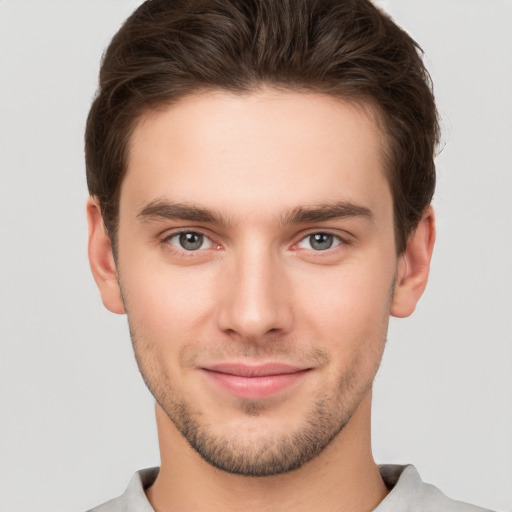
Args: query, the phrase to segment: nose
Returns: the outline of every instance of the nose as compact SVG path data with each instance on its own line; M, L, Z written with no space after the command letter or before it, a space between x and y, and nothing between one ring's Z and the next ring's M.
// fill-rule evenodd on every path
M291 330L293 322L292 299L284 266L278 255L273 254L268 248L247 250L232 259L226 266L219 288L221 298L217 314L218 328L232 337L236 337L248 342L255 342L262 341L271 334L276 336L286 334Z

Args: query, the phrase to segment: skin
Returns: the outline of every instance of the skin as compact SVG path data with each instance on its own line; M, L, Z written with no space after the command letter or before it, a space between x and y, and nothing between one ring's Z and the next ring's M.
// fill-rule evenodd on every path
M90 264L107 309L128 315L135 353L143 378L157 400L156 413L162 460L160 475L146 494L156 511L173 510L372 510L388 494L371 455L370 430L371 387L382 356L390 314L402 317L411 314L425 287L435 235L433 213L427 208L403 255L396 255L392 198L383 167L384 139L369 105L351 104L327 96L265 89L244 96L218 91L183 98L173 106L143 115L132 135L126 176L121 189L118 253L114 260L95 197L88 202ZM240 367L282 363L297 369L297 379L270 393L238 391L219 385L214 367L228 363ZM183 246L185 234L200 245ZM314 234L325 244L318 246Z

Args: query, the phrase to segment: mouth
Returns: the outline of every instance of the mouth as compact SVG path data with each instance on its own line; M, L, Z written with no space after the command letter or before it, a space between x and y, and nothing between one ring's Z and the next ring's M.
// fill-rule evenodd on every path
M311 370L311 368L303 368L281 363L267 363L259 365L250 365L234 363L226 363L201 368L206 377L216 386L232 395L241 398L256 400L267 398L277 394L300 382Z

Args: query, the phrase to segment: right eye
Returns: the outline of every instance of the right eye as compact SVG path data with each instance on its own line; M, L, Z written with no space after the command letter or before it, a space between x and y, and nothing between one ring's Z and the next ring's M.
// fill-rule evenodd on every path
M201 233L190 231L184 231L171 235L165 241L175 248L186 251L195 251L212 248L214 244L211 240Z

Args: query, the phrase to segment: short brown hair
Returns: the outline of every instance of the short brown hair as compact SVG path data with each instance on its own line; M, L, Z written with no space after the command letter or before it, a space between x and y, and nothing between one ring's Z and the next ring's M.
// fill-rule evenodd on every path
M318 92L351 101L369 102L375 107L387 140L386 170L393 197L396 245L399 254L405 249L408 237L431 201L435 186L434 151L440 135L430 77L422 62L421 50L414 40L368 0L147 0L129 17L110 43L101 66L98 93L89 112L85 137L87 180L90 194L98 197L104 222L115 248L118 221L120 188L127 165L127 149L131 133L141 115L148 110L206 89L221 89L240 93L249 92L266 85L282 89Z

